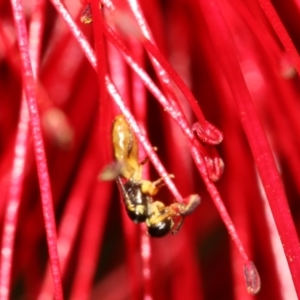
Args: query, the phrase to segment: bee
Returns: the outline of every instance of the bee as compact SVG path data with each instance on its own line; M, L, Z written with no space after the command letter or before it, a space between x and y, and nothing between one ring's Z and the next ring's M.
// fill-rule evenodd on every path
M168 206L159 201L154 201L153 197L164 184L162 177L154 182L142 179L142 167L147 161L147 159L139 163L138 152L138 142L131 128L123 115L118 115L113 122L112 131L112 141L115 160L120 165L119 173L116 179L117 184L121 192L127 213L130 219L136 223L146 222L148 234L153 237L162 237L171 232L174 234L178 232L182 225L185 215L189 214L198 205L199 197L193 198L188 204L178 203L174 203Z

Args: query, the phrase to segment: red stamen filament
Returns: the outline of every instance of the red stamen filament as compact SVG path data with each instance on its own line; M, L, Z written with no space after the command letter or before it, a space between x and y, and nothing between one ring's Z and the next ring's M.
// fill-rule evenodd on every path
M28 42L25 18L21 1L17 0L11 0L17 36L21 59L22 69L22 74L24 85L24 90L27 102L29 112L35 152L42 202L43 214L44 216L48 247L53 279L55 288L55 299L63 299L60 270L57 249L57 243L55 223L51 191L46 158L41 131L40 121L38 113L36 98L36 82L35 84L28 48Z

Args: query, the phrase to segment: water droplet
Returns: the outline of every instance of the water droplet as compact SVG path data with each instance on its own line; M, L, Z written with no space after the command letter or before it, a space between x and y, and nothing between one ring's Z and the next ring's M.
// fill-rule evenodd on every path
M246 283L246 285L248 293L252 294L253 295L258 293L260 289L261 285L261 282L260 277L256 268L253 262L249 261L248 263L244 265L244 275Z

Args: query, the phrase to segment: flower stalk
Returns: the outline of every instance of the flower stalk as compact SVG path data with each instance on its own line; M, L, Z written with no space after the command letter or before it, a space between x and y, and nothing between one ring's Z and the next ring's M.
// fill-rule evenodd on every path
M63 299L60 270L57 248L56 228L53 207L51 190L46 158L41 131L40 119L39 118L36 97L36 86L32 69L28 48L28 39L24 14L21 2L17 0L12 0L11 3L13 10L15 24L17 35L17 39L20 53L22 69L22 76L24 84L24 92L27 102L31 124L34 146L36 160L40 186L43 211L45 222L45 226L52 272L55 289L55 299Z

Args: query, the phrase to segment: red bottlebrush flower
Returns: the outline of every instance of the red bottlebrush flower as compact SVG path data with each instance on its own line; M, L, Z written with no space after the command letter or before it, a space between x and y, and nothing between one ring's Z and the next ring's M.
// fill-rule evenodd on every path
M35 0L0 2L0 140L0 186L1 254L0 277L0 299L291 299L300 295L300 256L298 235L299 157L298 148L300 125L298 119L299 75L300 71L296 30L300 12L298 2L285 3L283 8L280 1L207 1L203 0L177 1L83 1ZM112 129L113 121L119 114L123 126ZM170 233L159 239L151 236Z

